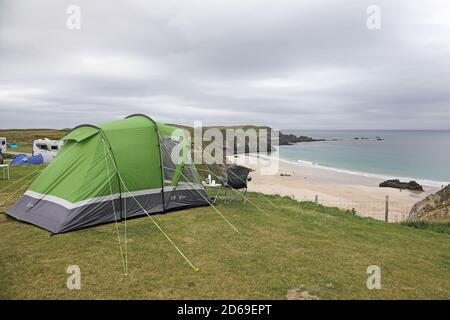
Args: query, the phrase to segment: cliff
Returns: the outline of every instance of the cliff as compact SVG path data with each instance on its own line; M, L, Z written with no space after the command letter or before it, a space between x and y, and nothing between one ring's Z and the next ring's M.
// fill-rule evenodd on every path
M446 187L434 194L430 195L421 201L415 204L411 210L409 216L408 220L438 220L444 218L450 218L450 185L446 186Z

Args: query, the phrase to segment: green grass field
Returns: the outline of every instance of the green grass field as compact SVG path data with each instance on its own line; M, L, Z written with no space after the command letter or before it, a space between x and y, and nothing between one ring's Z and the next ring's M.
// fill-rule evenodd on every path
M398 224L391 224L355 216L350 213L309 203L299 203L291 199L274 196L268 197L274 206L257 194L249 194L250 198L265 214L249 204L244 207L238 202L226 206L221 203L216 207L240 230L240 234L235 233L211 207L203 207L153 216L185 254L200 270L195 273L146 216L131 220L127 223L128 276L124 275L115 224L109 224L50 237L47 231L11 219L0 213L0 299L104 299L108 298L119 299L285 299L289 290L298 289L321 299L450 299L450 234ZM78 265L81 269L81 290L66 289L67 269L68 265ZM368 265L378 265L381 269L381 290L368 290L366 286ZM26 185L13 194L25 179L0 193L0 202L12 195L11 199L0 207L3 212L26 189ZM12 181L0 180L0 190L40 167L11 168ZM124 222L118 224L123 241Z

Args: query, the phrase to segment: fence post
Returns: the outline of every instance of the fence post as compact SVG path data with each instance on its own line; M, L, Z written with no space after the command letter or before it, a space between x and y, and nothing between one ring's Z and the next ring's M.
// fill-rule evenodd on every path
M315 195L315 202L317 205L318 201L318 195Z
M386 195L385 206L385 222L388 222L389 208L389 195Z

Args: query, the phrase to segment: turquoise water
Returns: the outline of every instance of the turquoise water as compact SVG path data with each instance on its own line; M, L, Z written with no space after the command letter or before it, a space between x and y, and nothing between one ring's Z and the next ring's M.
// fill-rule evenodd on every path
M450 182L450 131L426 131L346 130L311 131L295 130L282 130L282 132L327 139L340 139L336 141L312 142L280 147L280 158L291 161L320 166L365 175L373 175L394 178L413 178L432 185L440 185ZM368 137L368 140L355 140L354 137ZM377 141L375 137L380 137L385 140Z

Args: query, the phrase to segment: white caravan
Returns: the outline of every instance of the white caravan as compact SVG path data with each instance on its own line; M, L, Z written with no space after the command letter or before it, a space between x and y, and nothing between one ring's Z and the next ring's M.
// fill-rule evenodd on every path
M1 153L5 153L7 151L6 138L4 137L0 137L0 151Z
M63 145L63 141L61 140L50 140L46 138L44 139L39 139L34 141L33 144L33 155L37 155L41 154L43 159L43 162L46 163L50 162L57 154L62 147Z

